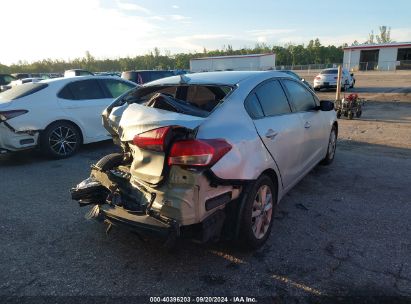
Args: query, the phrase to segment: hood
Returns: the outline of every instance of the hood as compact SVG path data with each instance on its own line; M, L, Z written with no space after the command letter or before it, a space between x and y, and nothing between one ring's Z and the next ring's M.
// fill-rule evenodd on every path
M205 119L205 118L184 114L169 111L145 106L137 104L129 104L131 105L126 105L116 108L114 108L109 117L110 125L114 130L117 130L120 141L131 141L135 135L142 133L149 130L165 126L178 125L192 130L199 126Z

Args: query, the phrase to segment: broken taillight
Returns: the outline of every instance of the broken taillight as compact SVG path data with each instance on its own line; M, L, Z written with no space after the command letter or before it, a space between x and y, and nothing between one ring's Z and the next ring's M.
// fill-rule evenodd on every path
M172 146L168 160L168 165L195 166L203 167L207 166L211 166L221 159L225 154L231 150L232 146L223 139L189 139L177 141Z
M140 148L148 150L151 150L160 152L164 152L166 147L166 140L168 132L171 128L171 126L166 126L168 127L163 127L145 132L137 135L133 138L133 143Z

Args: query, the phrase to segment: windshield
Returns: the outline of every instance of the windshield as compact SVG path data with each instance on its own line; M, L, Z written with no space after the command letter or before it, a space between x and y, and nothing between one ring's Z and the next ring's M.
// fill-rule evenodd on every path
M325 70L321 71L320 75L321 74L337 74L338 72L338 70L336 69L331 69L329 70Z
M207 117L218 105L222 103L224 98L234 89L230 86L208 85L183 85L150 86L132 90L121 98L121 100L116 100L116 106L126 103L130 104L135 103L141 104L147 106L175 112L201 117Z
M0 93L0 102L3 102L17 99L32 94L41 90L47 87L48 85L44 83L27 83L21 85L15 86L8 90L4 92Z

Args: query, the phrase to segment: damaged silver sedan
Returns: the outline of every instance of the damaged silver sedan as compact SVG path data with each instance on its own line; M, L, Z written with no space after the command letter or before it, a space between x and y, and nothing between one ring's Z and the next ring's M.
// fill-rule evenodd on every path
M238 239L251 248L259 247L269 238L276 206L283 196L318 163L329 164L334 160L338 127L332 102L318 100L314 92L299 82L282 73L272 71L260 72L242 72L212 72L170 77L155 81L133 90L120 97L103 112L103 124L113 137L115 143L121 147L122 152L108 155L92 166L91 176L71 190L72 198L78 201L81 206L94 205L88 214L111 225L123 226L141 233L152 233L163 236L170 242L180 237L198 240L203 242L220 239Z

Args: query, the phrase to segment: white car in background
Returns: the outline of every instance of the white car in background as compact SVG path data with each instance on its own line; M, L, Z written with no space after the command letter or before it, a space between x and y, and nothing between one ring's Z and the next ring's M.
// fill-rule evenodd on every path
M63 158L71 156L76 152L80 145L104 140L109 138L109 134L103 127L101 121L101 113L114 99L133 88L137 87L135 83L114 77L83 76L85 77L58 78L28 83L12 87L10 90L0 93L0 152L2 153L18 151L38 147L47 155L54 158Z
M338 69L336 68L328 68L330 69L325 69L320 72L314 79L314 90L319 91L320 89L335 88L337 87ZM342 68L341 86L341 90L343 91L349 88L353 88L355 84L355 80L354 75L349 73L348 69Z

